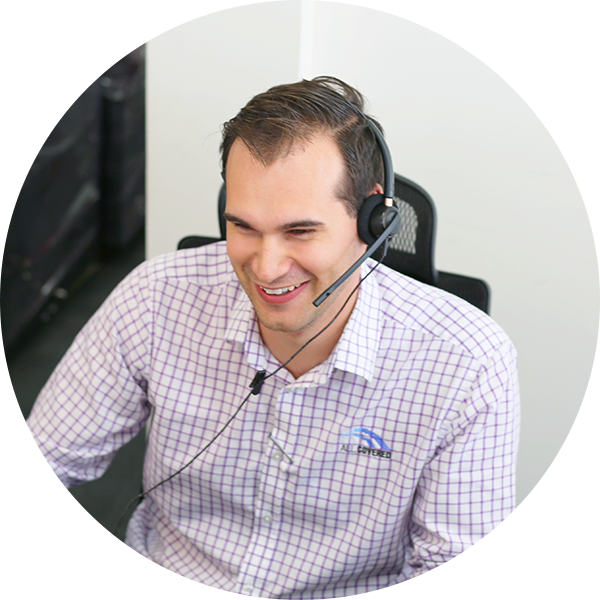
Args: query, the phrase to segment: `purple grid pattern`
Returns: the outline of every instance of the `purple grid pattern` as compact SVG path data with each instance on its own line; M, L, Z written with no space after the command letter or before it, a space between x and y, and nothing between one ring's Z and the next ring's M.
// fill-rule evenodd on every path
M485 535L513 510L519 411L515 350L505 334L489 317L460 300L381 267L362 284L354 311L330 359L296 380L285 369L266 381L260 395L252 399L210 450L185 471L150 494L137 509L129 525L127 544L160 565L205 584L251 596L290 598L326 598L353 595L396 584L449 560ZM252 307L233 273L223 244L166 255L144 263L123 281L81 332L43 390L28 421L32 432L58 477L68 486L101 476L117 449L139 432L154 407L144 474L145 490L170 475L209 442L247 394L249 384L257 369L272 371L279 365L262 343ZM344 432L362 426L380 435L392 451L391 459L356 453L357 441L343 452ZM294 462L290 463L269 438L269 434Z

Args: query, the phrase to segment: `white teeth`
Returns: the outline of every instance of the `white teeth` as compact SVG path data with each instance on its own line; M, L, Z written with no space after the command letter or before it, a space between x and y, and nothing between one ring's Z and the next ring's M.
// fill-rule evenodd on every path
M261 286L260 286L262 290L266 293L270 295L279 295L292 291L301 285L302 284L300 284L293 286L284 288L274 289L268 289Z

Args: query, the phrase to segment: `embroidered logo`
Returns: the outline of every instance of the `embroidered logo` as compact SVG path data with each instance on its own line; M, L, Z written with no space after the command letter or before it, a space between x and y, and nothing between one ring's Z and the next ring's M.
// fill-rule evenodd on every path
M355 427L350 430L342 434L342 444L340 450L342 452L356 453L378 458L391 459L392 453L390 448L380 436L372 431L363 427Z

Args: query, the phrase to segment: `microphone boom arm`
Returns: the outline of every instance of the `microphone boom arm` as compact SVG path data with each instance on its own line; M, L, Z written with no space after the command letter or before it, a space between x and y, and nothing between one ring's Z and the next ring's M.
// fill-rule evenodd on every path
M392 235L400 217L399 213L396 212L392 220L382 233L376 240L354 264L337 280L318 297L313 302L313 306L318 307L343 283L369 258L373 255L386 239Z

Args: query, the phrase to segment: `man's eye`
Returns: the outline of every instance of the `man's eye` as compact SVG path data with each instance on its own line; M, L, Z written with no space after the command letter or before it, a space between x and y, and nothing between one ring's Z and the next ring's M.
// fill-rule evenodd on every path
M235 228L243 232L250 232L254 230L252 228L247 226L240 223L234 223Z
M289 233L293 235L300 236L307 235L313 232L313 230L311 229L293 229L295 230L290 230Z

